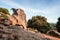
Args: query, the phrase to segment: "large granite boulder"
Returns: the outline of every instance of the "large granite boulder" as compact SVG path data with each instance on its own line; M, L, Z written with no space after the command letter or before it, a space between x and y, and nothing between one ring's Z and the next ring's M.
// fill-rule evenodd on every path
M54 30L51 30L47 32L48 35L60 38L60 33Z
M26 15L23 10L19 8L19 9L12 8L13 12L13 14L11 15L6 15L10 18L9 19L12 23L12 25L22 25L22 28L25 29L26 29Z
M8 25L7 27L6 23L4 26L4 24L0 24L0 40L51 40L46 38L41 34L39 36L38 34L29 32L25 30L24 30L18 26L12 25ZM42 38L42 36L43 36L43 37Z

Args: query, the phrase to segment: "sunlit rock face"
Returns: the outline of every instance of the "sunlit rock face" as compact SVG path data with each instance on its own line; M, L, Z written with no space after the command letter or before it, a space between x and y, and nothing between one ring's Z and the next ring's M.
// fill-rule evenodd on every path
M0 12L0 40L49 40L46 38L42 34L39 35L40 34L32 33L27 31L27 30L24 30L22 28L26 29L26 15L24 14L24 11L22 9L15 9L16 10L16 12L13 10L14 13L13 13L13 15L9 15L7 14L5 15L5 17L1 17L2 14L4 14L4 13ZM21 25L19 26L19 25ZM42 35L42 36L41 36ZM43 37L42 36L43 36Z
M16 9L12 8L13 12L14 13L10 16L9 14L8 16L10 21L12 21L12 25L18 25L22 26L23 29L26 29L26 15L22 9Z

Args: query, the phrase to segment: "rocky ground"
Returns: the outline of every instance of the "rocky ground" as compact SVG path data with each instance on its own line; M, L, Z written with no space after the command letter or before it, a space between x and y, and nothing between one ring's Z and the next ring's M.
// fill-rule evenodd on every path
M13 9L14 13L12 16L11 15L7 15L8 17L7 19L5 17L0 17L0 40L60 40L60 34L58 35L59 34L54 32L52 35L49 34L50 35L42 34L42 33L34 33L26 30L27 28L26 28L26 15L24 14L23 10L20 9ZM58 35L59 37L56 36L56 37L51 36L55 33L56 35ZM0 12L0 16L1 16L1 14L4 14ZM55 36L55 35L54 36Z
M46 37L44 38L48 38L52 40L60 40L60 38L51 36L50 35L42 34Z
M4 24L0 24L0 40L50 40L50 39L46 38L45 37L42 37L43 35L40 34L39 36L38 34L35 33L28 32L26 30L21 29L20 27L17 26L9 25L8 27L6 24L4 25ZM41 35L41 36L40 35Z

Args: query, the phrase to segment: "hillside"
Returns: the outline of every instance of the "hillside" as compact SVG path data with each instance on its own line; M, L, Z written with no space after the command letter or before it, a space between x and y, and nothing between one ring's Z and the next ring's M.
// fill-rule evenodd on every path
M41 33L35 33L28 31L26 25L27 27L26 22L26 15L22 9L18 9L12 8L13 12L13 14L12 15L6 14L5 14L2 12L0 12L0 40L60 40L60 38L57 37L54 37L51 35L50 34L48 35ZM58 36L58 34L54 32L54 34L57 34ZM60 33L59 36L60 37Z

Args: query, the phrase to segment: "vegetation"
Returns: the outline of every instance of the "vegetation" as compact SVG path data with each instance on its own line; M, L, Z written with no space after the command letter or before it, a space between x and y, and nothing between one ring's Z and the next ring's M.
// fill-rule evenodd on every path
M8 9L4 8L0 8L0 12L4 13L5 14L9 14L9 13Z
M50 23L48 23L46 18L42 16L33 16L31 20L30 18L27 23L27 28L31 28L36 29L40 32L43 33L45 33L51 29L50 25L48 24Z
M56 30L56 26L55 28L56 24L54 23L49 23L51 28L53 29L50 30Z
M59 16L58 21L56 25L57 31L60 32L60 18Z
M4 8L0 8L0 17L7 18L7 14L9 14L10 16L8 9Z
M47 22L47 18L46 18L42 16L33 16L31 20L30 18L27 23L27 28L30 28L34 30L37 30L42 33L45 33L50 30L56 30L56 28L59 33L60 31L60 18L59 16L57 24L53 23L49 23ZM7 14L10 15L9 11L7 10L9 9L4 8L0 8L0 17L2 17L7 18ZM13 8L12 8L13 10L15 9Z
M6 14L3 13L3 15L2 13L0 17L7 19L8 18Z

